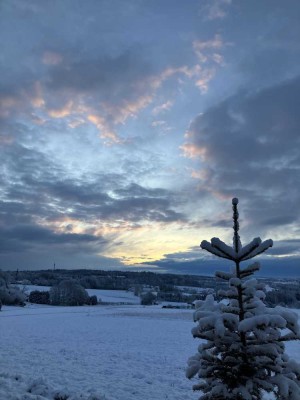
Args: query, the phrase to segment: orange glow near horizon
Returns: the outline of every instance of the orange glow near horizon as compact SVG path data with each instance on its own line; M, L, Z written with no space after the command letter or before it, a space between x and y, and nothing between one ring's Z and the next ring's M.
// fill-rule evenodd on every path
M92 223L84 222L67 216L65 216L54 221L47 222L43 221L39 221L40 224L59 233L86 234L91 234L100 238L108 239L109 243L105 249L101 249L101 255L108 257L117 258L126 265L141 264L145 262L152 262L163 259L164 255L188 251L192 247L197 247L203 238L207 238L213 236L216 232L215 228L213 232L209 229L200 229L197 227L192 227L187 224L175 223L166 224L160 223L147 223L137 226L128 221L123 221L107 223L103 223L96 221Z

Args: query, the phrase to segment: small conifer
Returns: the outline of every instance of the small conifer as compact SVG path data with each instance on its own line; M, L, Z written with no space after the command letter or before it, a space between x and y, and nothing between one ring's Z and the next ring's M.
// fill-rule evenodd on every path
M207 296L205 300L197 302L193 320L199 324L192 330L193 337L203 339L196 355L190 358L188 362L187 377L191 378L197 375L201 381L192 388L203 392L198 400L263 400L266 392L271 393L271 398L281 400L300 400L300 365L289 358L285 351L284 341L299 340L299 328L296 314L281 307L269 308L264 304L265 292L264 286L251 276L261 268L257 262L242 268L241 263L262 253L274 244L271 239L262 242L260 238L255 238L246 246L242 246L239 234L238 209L237 211L238 199L232 199L234 228L233 247L228 246L218 238L212 238L210 242L202 241L201 248L217 256L233 261L235 267L232 273L216 272L217 277L228 282L228 289L218 291L223 300L216 304L212 295Z

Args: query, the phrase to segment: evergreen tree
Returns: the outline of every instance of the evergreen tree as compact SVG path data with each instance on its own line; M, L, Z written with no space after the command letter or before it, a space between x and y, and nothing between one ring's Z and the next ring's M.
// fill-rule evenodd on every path
M228 282L228 290L220 290L219 294L224 300L216 304L212 295L207 296L205 300L197 302L193 319L199 323L192 331L193 336L204 340L198 349L198 353L189 359L187 373L188 379L198 375L200 382L194 386L194 390L201 390L202 394L199 400L262 400L266 392L272 393L274 398L279 400L300 400L300 365L290 359L285 353L284 341L299 340L299 327L297 323L297 315L281 307L269 308L264 303L265 294L264 286L251 276L260 268L258 262L242 269L241 262L248 260L263 252L273 245L272 239L262 242L260 238L255 238L247 246L242 247L239 235L238 211L237 209L238 199L232 199L234 227L233 247L228 246L218 238L212 238L211 242L203 241L200 247L215 255L233 261L235 265L233 273L217 272L216 276Z

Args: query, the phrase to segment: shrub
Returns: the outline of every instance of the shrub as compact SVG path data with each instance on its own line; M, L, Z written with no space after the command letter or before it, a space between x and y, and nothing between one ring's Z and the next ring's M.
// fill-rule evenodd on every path
M77 306L89 303L89 296L86 290L77 282L73 280L65 280L61 282L56 286L52 287L50 290L50 304L54 305Z
M29 295L28 301L32 303L39 304L50 304L50 295L49 291L42 291L34 290L36 291L32 291Z
M89 297L89 304L92 305L96 305L98 304L98 300L96 295L93 295Z
M154 304L155 300L156 300L156 296L151 292L148 292L144 294L141 297L141 305L150 305Z

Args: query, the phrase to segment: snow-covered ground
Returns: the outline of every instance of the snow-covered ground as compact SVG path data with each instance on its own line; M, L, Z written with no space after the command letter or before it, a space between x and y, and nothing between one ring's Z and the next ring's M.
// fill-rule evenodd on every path
M102 306L60 307L36 305L28 305L24 307L3 307L0 313L1 339L0 380L0 399L6 400L53 399L58 390L63 394L73 395L68 399L110 400L197 399L191 389L192 383L185 378L186 359L195 352L198 343L193 339L190 332L193 325L191 310L166 310L158 306L144 307L139 305L125 306ZM96 393L97 397L90 394Z
M176 310L163 309L159 306L144 307L139 305L119 306L102 306L60 307L37 305L28 305L24 307L3 307L0 313L0 334L1 346L0 369L0 400L42 400L46 399L91 400L174 400L178 399L197 400L200 394L192 392L192 383L185 378L185 370L187 358L196 353L199 341L192 338L191 329L194 325L192 318L193 310ZM287 350L292 357L300 361L300 345L296 343L288 343Z

